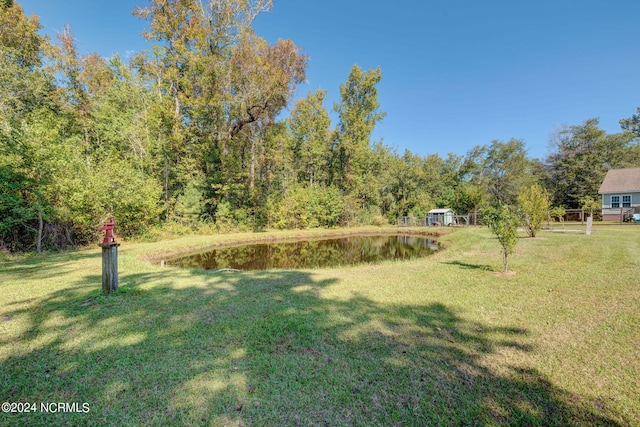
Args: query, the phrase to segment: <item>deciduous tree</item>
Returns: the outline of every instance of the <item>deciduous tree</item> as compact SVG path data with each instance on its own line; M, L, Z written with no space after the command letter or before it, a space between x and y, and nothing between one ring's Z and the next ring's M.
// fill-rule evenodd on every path
M534 180L532 162L527 156L523 140L512 139L507 142L495 140L489 145L475 147L468 153L465 167L469 172L471 181L479 182L487 195L491 205L507 204L515 204L518 192L531 184Z
M299 182L306 182L310 186L317 184L328 184L331 151L330 130L331 120L328 113L323 104L327 91L318 90L314 93L309 93L306 98L297 101L287 122L293 142L293 150Z
M346 194L356 193L356 197L365 193L365 186L361 179L364 171L365 160L370 142L371 135L377 123L381 121L385 114L379 110L378 95L376 86L381 79L382 75L380 68L364 71L357 64L352 67L346 82L340 86L340 101L333 106L338 115L339 119L336 129L334 150L336 158L334 175Z
M547 187L553 195L553 204L572 208L580 208L580 199L587 196L597 197L599 187L608 169L634 166L638 164L637 149L631 133L625 132L614 134L608 134L600 128L598 119L591 119L585 121L582 125L565 127L558 132L553 140L554 151L547 159L546 163L547 175Z
M509 257L514 251L519 240L519 236L517 230L520 223L520 219L516 213L509 207L505 205L498 205L500 206L486 208L483 212L483 219L485 223L496 236L502 248L504 271L507 272L509 267Z
M620 122L622 128L632 133L637 136L640 136L640 106L637 109L637 114L632 115L630 118L621 119Z
M553 218L557 218L561 223L564 228L564 217L566 214L566 210L561 206L556 206L551 208L550 212L550 216Z
M535 184L522 190L518 195L518 204L524 225L530 237L535 237L540 230L544 221L548 219L549 215L549 208L550 204L549 195L539 184Z

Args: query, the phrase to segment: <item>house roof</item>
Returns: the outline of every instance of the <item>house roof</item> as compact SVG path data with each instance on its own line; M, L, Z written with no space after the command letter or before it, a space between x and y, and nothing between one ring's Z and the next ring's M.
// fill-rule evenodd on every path
M608 171L599 190L599 194L630 192L640 192L640 168L628 168L624 169L613 169Z
M430 214L437 214L453 212L453 210L448 208L442 208L438 209L433 209L428 212Z

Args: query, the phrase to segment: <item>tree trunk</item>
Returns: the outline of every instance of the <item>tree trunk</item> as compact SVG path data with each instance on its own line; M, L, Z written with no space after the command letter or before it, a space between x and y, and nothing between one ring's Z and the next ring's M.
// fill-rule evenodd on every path
M43 203L39 202L38 211L38 233L36 245L37 251L38 254L42 253L42 245L43 227L44 223L43 222L42 208L42 204Z
M74 244L73 240L71 236L71 231L69 225L65 225L64 227L65 231L65 236L68 243L72 246L74 246Z
M37 251L38 254L42 253L42 245L43 227L44 225L42 211L42 200L41 196L38 196L38 229L36 245ZM42 182L42 170L39 170L40 182Z
M166 207L165 216L165 221L167 222L169 221L169 217L168 196L168 183L169 179L168 174L168 162L167 157L165 152L165 156L164 179L165 177L164 183L165 209Z
M251 152L250 175L250 181L249 186L250 192L252 192L254 188L255 178L255 162L256 164L255 154L256 138L253 134L250 138L251 140Z
M84 139L85 149L85 153L87 165L90 166L91 164L91 154L90 156L91 151L90 146L90 142L88 130L86 126L83 126Z

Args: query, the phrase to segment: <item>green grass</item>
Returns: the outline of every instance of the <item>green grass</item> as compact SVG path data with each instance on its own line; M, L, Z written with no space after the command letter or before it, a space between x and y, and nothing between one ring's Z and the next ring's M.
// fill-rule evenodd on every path
M484 229L461 229L440 239L448 248L432 257L410 262L316 270L212 273L159 267L144 261L196 247L254 238L289 237L305 233L272 233L184 238L156 243L123 243L120 249L120 292L110 296L101 295L100 248L0 263L0 402L88 402L89 413L0 414L0 425L210 425L215 426L350 425L538 425L543 426L640 425L640 226L596 226L593 235L542 232L537 239L522 238L510 263L516 275L501 275L501 256L497 241Z

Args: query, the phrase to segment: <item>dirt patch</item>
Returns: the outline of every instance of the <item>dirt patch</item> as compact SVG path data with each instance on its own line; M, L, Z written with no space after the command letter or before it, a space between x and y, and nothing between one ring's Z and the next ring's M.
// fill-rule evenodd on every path
M509 270L510 271L493 272L492 274L495 276L500 277L511 276L515 276L517 273L517 271Z

